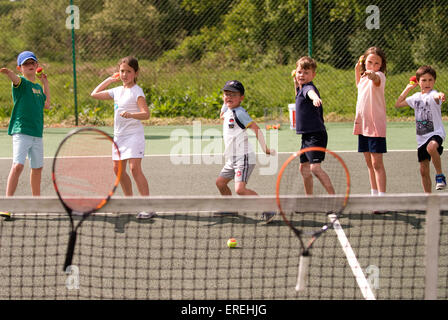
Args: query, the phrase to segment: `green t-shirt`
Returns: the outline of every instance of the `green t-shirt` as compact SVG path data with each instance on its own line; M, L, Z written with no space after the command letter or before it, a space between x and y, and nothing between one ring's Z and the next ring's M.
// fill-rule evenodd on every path
M18 133L25 134L36 137L42 137L43 133L43 111L46 99L46 97L40 84L31 82L22 76L20 76L21 82L16 86L12 86L12 94L14 105L8 129L8 134L11 135Z

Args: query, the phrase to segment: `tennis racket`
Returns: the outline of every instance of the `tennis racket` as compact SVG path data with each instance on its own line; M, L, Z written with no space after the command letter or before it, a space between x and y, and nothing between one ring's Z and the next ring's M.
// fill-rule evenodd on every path
M309 147L292 154L285 162L279 172L276 185L276 199L280 214L285 222L299 239L301 250L296 290L300 291L306 288L306 283L311 256L311 249L315 241L337 221L347 204L350 191L350 176L346 165L340 156L330 150L319 147ZM312 231L304 232L305 225L300 229L294 218L308 213L318 214L322 212L322 219L311 224ZM301 165L301 159L323 159L321 163L312 165L308 162Z
M119 156L119 151L117 146L109 135L102 131L94 128L81 128L71 131L61 142L54 157L52 169L52 178L54 187L58 197L69 216L71 228L64 266L64 271L71 265L77 237L77 232L81 225L91 214L104 206L114 193L120 180L122 170L121 161L117 161L114 169L112 157L113 152ZM75 227L75 216L79 222Z

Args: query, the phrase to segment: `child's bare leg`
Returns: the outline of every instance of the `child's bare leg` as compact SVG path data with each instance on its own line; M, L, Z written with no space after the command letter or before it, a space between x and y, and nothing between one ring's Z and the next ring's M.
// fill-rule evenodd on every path
M18 184L19 178L23 170L24 166L24 165L17 163L13 163L8 177L6 191L6 196L13 196L16 190Z
M378 188L377 190L381 193L385 193L386 191L386 173L383 161L383 154L381 153L371 153L372 161L373 168L375 173L376 184Z
M325 189L329 194L335 194L335 191L330 178L327 173L323 170L319 162L314 164L311 164L311 171L318 179Z
M140 195L144 196L148 196L149 194L149 186L146 178L142 170L141 165L141 158L134 158L129 160L129 164L130 170L135 181L140 194Z
M259 195L254 191L252 190L247 188L245 182L235 182L235 192L239 195Z
M307 162L305 163L301 163L299 169L302 176L306 195L312 195L313 193L313 177L312 177L310 164L311 163Z
M378 188L376 180L375 172L373 168L371 153L369 152L364 152L363 154L365 159L368 170L369 175L369 179L371 188L371 190L378 190Z
M30 182L32 194L34 196L40 196L41 190L41 179L42 169L44 168L33 168L31 169Z
M420 170L422 185L425 193L431 193L432 191L432 182L430 176L430 171L429 160L427 159L420 162Z
M436 172L436 174L442 174L442 168L441 159L440 155L438 151L439 145L436 141L433 140L429 142L427 146L427 151L431 157L434 168ZM429 177L429 172L428 175Z
M232 195L231 189L228 187L228 183L232 180L221 176L217 176L219 177L216 180L216 185L222 196L223 195Z
M132 182L129 176L126 171L127 161L128 160L121 160L122 164L122 171L120 180L120 184L122 188L123 192L125 196L131 196L133 195L132 186ZM118 161L114 160L114 171L117 176L118 173L119 159Z

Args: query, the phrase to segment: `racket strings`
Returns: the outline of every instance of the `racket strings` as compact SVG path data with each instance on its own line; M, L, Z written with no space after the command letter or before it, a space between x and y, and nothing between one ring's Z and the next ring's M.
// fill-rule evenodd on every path
M66 138L60 146L54 161L53 172L55 183L59 194L67 206L68 206L74 211L82 213L88 212L96 209L100 207L104 204L104 199L108 198L116 186L117 177L114 173L114 165L112 159L112 148L113 144L110 138L96 131L87 131L85 132L78 132Z
M305 253L310 249L315 241L323 234L334 226L334 220L329 218L334 215L338 220L341 216L343 210L347 203L350 185L349 177L347 169L344 163L336 154L321 148L317 148L317 150L325 150L325 155L324 159L320 164L314 165L307 163L301 163L301 159L305 158L306 151L311 149L302 150L289 158L281 169L277 183L277 201L279 205L282 216L287 224L292 228L299 239L303 237L310 237L305 246L302 246L302 252ZM311 150L315 152L316 148ZM301 244L305 243L301 240Z

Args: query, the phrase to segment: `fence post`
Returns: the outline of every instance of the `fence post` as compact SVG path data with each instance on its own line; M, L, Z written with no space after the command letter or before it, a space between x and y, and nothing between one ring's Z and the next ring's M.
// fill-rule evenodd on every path
M312 28L312 0L308 0L308 53L309 57L312 57L312 48L313 43Z
M72 56L73 72L74 94L74 103L75 121L75 125L78 126L78 114L77 93L77 85L76 64L76 59L75 38L75 26L74 28L75 21L73 5L73 0L70 0L71 12L71 23L72 21L71 27L72 49Z
M438 280L439 245L440 227L440 197L433 194L428 196L428 200L426 213L425 242L425 300L437 300Z

